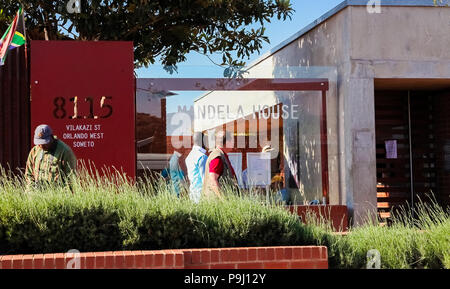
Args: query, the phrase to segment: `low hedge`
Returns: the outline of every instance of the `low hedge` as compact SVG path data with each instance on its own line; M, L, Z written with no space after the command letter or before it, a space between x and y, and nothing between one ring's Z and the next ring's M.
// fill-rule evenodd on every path
M185 198L176 198L165 183L131 185L125 182L107 179L83 181L75 181L72 188L49 185L48 187L29 191L20 182L3 179L0 184L3 189L0 193L0 254L20 254L66 252L71 249L82 251L147 250L182 248L295 245L312 245L314 241L303 238L306 228L297 218L281 207L263 204L257 198L230 193L222 200L201 201L198 205Z
M227 188L225 197L221 200L204 200L197 204L193 203L186 197L177 198L168 184L161 180L150 182L148 180L130 184L122 176L94 177L81 176L73 181L71 189L63 186L51 185L37 189L27 189L20 177L12 177L0 172L0 255L66 252L72 248L84 252L127 250L152 250L176 248L200 248L303 245L323 245L328 247L329 268L365 268L367 251L377 249L381 255L381 268L450 268L450 214L435 203L419 205L412 217L409 209L394 219L390 227L381 227L376 221L351 229L347 236L332 235L331 224L323 221L308 220L308 225L304 225L297 216L291 214L282 206L270 204L256 195L241 195L232 188Z
M331 234L328 224L317 224L309 226L308 234L313 234L310 238L314 240L317 245L323 245L328 247L329 264L330 268L361 269L366 268L368 251L374 249L380 253L381 269L406 269L427 268L436 269L445 268L450 269L450 213L449 208L445 209L438 205L436 201L431 198L426 203L419 200L414 209L406 208L399 213L393 213L392 224L388 226L381 226L376 217L369 217L367 222L362 226L351 228L345 236Z

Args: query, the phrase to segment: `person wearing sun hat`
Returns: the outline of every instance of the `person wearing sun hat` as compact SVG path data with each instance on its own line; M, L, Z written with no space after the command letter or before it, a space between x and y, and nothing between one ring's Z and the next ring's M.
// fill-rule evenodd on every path
M290 200L290 196L288 191L284 186L284 178L282 174L278 173L271 180L271 189L276 193L276 197L275 199L277 203L289 204Z
M59 182L66 183L69 175L76 172L76 156L68 145L54 136L51 127L45 124L42 124L36 127L34 135L34 142L35 146L31 149L26 163L25 176L26 182L28 186L39 186L45 183L55 183Z

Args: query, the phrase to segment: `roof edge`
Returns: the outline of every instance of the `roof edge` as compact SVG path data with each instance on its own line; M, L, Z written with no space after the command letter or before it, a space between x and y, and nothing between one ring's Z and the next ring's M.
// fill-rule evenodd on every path
M349 6L367 6L370 1L368 0L345 0L327 12L305 27L285 40L280 43L269 50L247 66L246 69L249 69L255 66L285 47L290 44L316 27ZM382 6L394 6L417 7L436 7L433 0L380 0ZM438 0L437 7L450 7L447 5L450 5L449 0L443 0L445 3L440 4Z

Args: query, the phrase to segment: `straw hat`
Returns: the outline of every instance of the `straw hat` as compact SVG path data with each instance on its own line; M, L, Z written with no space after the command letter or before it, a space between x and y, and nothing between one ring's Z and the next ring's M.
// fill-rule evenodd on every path
M271 180L272 185L273 183L277 183L281 182L282 184L283 180L283 176L280 175L280 174L276 174L278 175L275 175Z

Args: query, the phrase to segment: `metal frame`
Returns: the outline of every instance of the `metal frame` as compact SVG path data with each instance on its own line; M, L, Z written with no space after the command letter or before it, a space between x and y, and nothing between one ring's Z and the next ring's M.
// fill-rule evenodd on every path
M244 78L240 79L230 78L145 78L140 80L149 91L156 94L165 94L170 91L321 91L322 105L320 113L320 131L321 153L322 181L322 189L324 202L329 205L329 184L328 161L327 114L326 98L329 87L329 83L328 79L320 78L307 79L303 78Z

